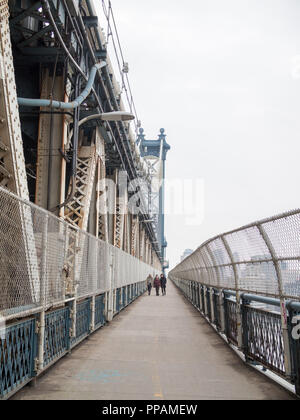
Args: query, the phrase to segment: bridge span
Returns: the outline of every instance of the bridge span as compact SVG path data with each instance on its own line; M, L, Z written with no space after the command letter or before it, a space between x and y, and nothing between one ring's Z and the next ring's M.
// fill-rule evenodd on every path
M147 279L168 269L164 220L164 198L166 158L170 149L165 130L161 128L157 139L147 139L136 111L128 77L128 64L124 59L110 1L94 2L90 0L23 0L0 0L0 399L155 399L290 399L300 395L300 210L295 210L218 236L208 241L169 273L167 296L146 296ZM266 370L289 389L294 390L292 394L253 369ZM233 348L246 362L234 353Z
M188 302L174 284L168 282L167 295L157 297L153 291L150 297L146 293L114 318L111 323L96 332L39 378L35 387L25 387L11 399L18 400L35 400L58 399L80 400L84 399L99 400L205 400L244 399L271 399L292 400L294 396L244 363L215 332L198 310Z

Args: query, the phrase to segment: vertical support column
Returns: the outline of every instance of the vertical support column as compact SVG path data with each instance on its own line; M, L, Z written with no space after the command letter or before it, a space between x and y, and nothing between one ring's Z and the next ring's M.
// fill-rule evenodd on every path
M95 295L93 295L91 299L91 321L90 330L92 333L95 329Z
M79 256L78 255L79 247L78 249L79 241L79 235L78 231L76 231L75 242L74 256L73 271L74 292L74 298L72 312L72 337L76 339L76 329L77 309L77 301L78 287L79 281L78 276L80 275L79 270L77 271L78 265L79 267L78 260Z
M113 253L111 249L109 249L109 284L108 301L107 316L107 320L110 321L113 319L114 311L114 262Z
M114 246L120 249L123 249L124 241L124 229L125 213L127 213L127 208L126 210L127 203L125 202L127 197L126 193L127 183L127 173L124 180L124 172L115 169L116 200L115 204L114 225L114 243L113 241Z
M61 150L65 150L67 139L66 137L67 133L65 125L66 119L65 115L45 114L40 114L37 144L37 163L36 180L35 203L40 206L46 209L53 209L64 201L65 197L65 187L64 183L65 175L65 163L63 157L56 151ZM50 76L48 67L42 71L41 80L41 98L49 98L53 96L59 100L65 100L64 77L54 74ZM55 215L63 214L62 209L55 209ZM45 111L45 108L40 109Z
M206 297L206 287L207 286L203 285L203 293L202 297L203 295L204 305L204 315L207 316L208 314L207 300Z
M105 157L105 151L104 142L101 141L100 156L98 160L98 181L96 189L97 199L96 197L97 203L97 212L98 216L97 227L97 237L106 242L109 242L108 211L107 194L106 190L107 184L106 176Z
M97 242L96 240L94 245L96 249L95 258L95 269L96 277L93 278L93 293L94 293L91 299L91 321L90 330L92 333L95 329L95 312L96 296L95 294L97 290L97 277L100 270L99 271L99 266L98 261L99 263L98 240Z
M105 292L104 303L104 314L107 321L108 319L108 304L109 296L109 292Z
M219 311L220 317L220 327L222 332L226 331L225 330L225 323L224 306L223 291L224 290L220 289L221 283L221 279L218 265L216 261L215 257L208 244L205 248L208 253L208 254L211 259L213 264L212 268L213 268L217 278L218 289L219 291L218 303L217 303Z
M241 301L240 297L239 284L237 268L234 259L231 249L224 235L223 234L220 238L222 241L226 250L228 255L231 262L234 273L235 283L236 294L237 314L237 336L238 348L242 349L243 344L242 341L242 329L241 308Z
M39 340L38 363L38 372L42 372L44 365L44 348L45 326L45 319L46 297L46 293L47 271L47 254L48 232L48 216L46 213L45 218L45 222L43 227L42 238L42 257L41 266L40 289L40 302L42 309L40 316Z
M24 199L29 200L29 196L24 155L18 104L17 99L14 64L13 61L9 22L9 8L8 1L1 1L0 4L0 125L1 149L5 152L0 163L0 181L2 185L19 196Z
M250 301L245 299L244 295L242 293L241 302L242 319L243 345L243 351L245 358L245 362L250 362L249 355L248 357L249 352L249 348L248 331L249 328L246 313L246 305L250 305Z
M108 188L107 195L105 192L105 198L107 198L108 206L107 223L108 221L108 242L113 245L114 245L115 237L115 222L116 204L117 190L116 179L117 175L115 170L113 175L111 175L107 176L107 182L106 184Z
M215 319L216 315L215 317L214 303L213 298L214 291L212 287L209 288L210 305L211 318L211 322L214 323Z
M288 327L287 311L286 306L286 301L284 297L283 282L279 262L277 258L276 253L271 241L268 236L262 225L258 224L257 223L257 227L262 237L266 244L271 256L274 265L278 283L278 287L280 299L281 319L282 331L283 337L284 351L285 373L287 378L291 378L291 360L290 345Z
M128 286L127 285L123 287L125 287L125 302L124 303L126 307L128 304Z
M225 315L224 298L224 293L223 289L219 289L219 299L220 317L221 330L224 334L225 330Z
M199 283L199 291L198 289L199 297L199 303L200 311L203 312L204 312L204 309L202 299L202 287L203 287L201 283Z

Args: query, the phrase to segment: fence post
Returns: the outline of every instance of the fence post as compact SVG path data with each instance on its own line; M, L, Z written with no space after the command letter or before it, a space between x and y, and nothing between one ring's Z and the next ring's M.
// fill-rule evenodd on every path
M196 296L197 306L198 310L200 310L200 306L199 291L199 282L196 282Z
M275 269L278 285L280 299L281 321L283 338L284 354L285 373L287 378L291 378L291 363L290 342L289 338L287 312L286 305L286 301L284 297L283 283L282 278L280 266L276 254L275 250L271 241L267 233L261 224L257 223L257 227L270 253Z
M107 320L110 321L113 319L114 311L114 260L113 255L114 257L114 255L111 249L108 250L109 256L109 288L108 297L107 316Z
M250 301L245 299L242 293L241 298L241 304L242 322L243 340L243 344L242 351L245 357L246 362L249 362L250 360L248 356L249 350L249 339L248 341L249 335L248 336L249 327L246 312L246 305L250 305Z
M202 313L203 311L203 307L202 302L201 291L202 285L203 284L199 283L198 291L199 299L199 308Z
M219 292L219 302L220 320L220 327L222 332L225 333L225 309L224 300L225 298L223 289L220 289Z
M224 332L227 338L228 343L229 341L229 339L228 338L230 334L229 324L229 318L227 302L227 296L225 291L223 292L224 298Z
M45 218L45 222L43 226L42 239L42 253L41 266L40 289L40 298L42 310L40 314L39 329L39 340L38 361L38 372L42 371L44 366L44 350L45 328L45 317L46 295L47 269L47 251L48 245L47 247L48 241L48 216L46 213Z
M216 317L214 305L213 296L214 291L212 287L210 287L209 290L210 306L211 319L211 323L214 323L215 317Z
M91 321L90 330L92 333L95 329L95 300L96 298L94 294L91 299Z
M207 288L204 284L203 286L203 293L202 297L203 295L204 305L204 315L207 316L208 314L207 297L206 299Z
M241 311L240 296L239 285L237 268L234 259L231 249L224 235L220 237L228 254L233 269L235 281L236 296L237 314L236 313L237 319L237 338L238 348L242 348L243 347L242 336L242 318Z
M287 308L289 312L289 316L288 321L290 342L291 354L291 360L293 381L295 384L295 389L296 393L300 398L300 326L299 322L300 318L300 303L298 302L296 303L291 301L287 303Z
M128 306L127 305L127 285L125 285L124 288L124 294L123 292L124 300L124 307Z
M77 276L81 276L80 275L79 271L77 274L78 251L79 251L79 232L80 231L76 230L75 243L74 256L73 271L74 293L74 299L71 312L72 326L71 330L72 332L72 337L76 339L76 334L77 314L77 296L78 292L79 280Z
M205 313L205 305L203 297L204 290L204 286L202 283L200 286L200 292L199 290L200 296L200 301L201 311L204 315Z

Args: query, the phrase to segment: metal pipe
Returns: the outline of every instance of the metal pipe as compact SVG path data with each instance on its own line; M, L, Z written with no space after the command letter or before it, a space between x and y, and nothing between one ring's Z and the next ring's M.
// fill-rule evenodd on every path
M45 316L46 294L46 286L48 278L47 277L47 260L48 228L48 220L49 216L47 214L46 219L43 227L42 238L42 253L41 269L40 292L40 301L42 308L40 315L39 341L38 358L38 371L42 371L44 364L44 348L45 326Z
M223 291L225 296L228 295L234 297L236 297L236 292L228 290L225 290Z
M102 68L106 66L106 62L102 62L94 65L91 70L89 78L87 84L85 88L81 93L75 100L71 102L55 101L47 99L36 99L18 98L18 102L20 106L37 107L46 107L62 109L74 109L78 108L91 92L97 71Z
M296 311L300 311L300 302L293 301L289 301L286 306L287 306L288 310L290 308L296 310Z
M264 303L269 305L276 306L280 307L280 300L278 299L255 295L252 294L242 293L241 296L244 300L254 302Z
M74 122L72 134L74 133L73 138L73 150L72 159L71 182L71 191L69 195L65 200L65 201L49 211L53 212L64 207L73 199L75 192L75 183L77 168L78 145L79 131L79 110L77 107L74 111ZM81 76L79 73L76 78L75 87L75 95L77 95L80 87L80 80Z

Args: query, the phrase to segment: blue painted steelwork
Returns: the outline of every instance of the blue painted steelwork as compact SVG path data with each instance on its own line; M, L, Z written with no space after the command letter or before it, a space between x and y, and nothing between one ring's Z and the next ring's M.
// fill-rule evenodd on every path
M121 294L121 290L119 287L116 291L116 311L117 313L120 312L120 302Z
M89 335L90 331L91 317L91 300L90 298L82 302L76 304L76 338L72 340L72 345L73 347L75 342L81 341L84 338Z
M207 315L210 321L212 321L211 305L210 296L210 291L211 290L207 289L205 294L206 300Z
M221 327L221 323L219 305L219 292L217 289L213 289L213 301L214 315L214 319L213 321L218 329Z
M228 340L234 344L237 345L237 314L236 312L237 306L236 302L230 299L225 298L224 300L225 322L225 332Z
M288 302L287 306L289 313L288 324L291 350L291 354L292 370L293 374L292 379L295 384L296 392L300 397L300 339L299 335L300 331L299 327L300 307L300 302Z
M130 291L131 301L134 300L134 285L132 285L134 284L130 285Z
M296 394L300 397L300 340L298 336L300 332L299 319L294 317L300 316L300 302L287 301L289 334L291 357L292 364L291 369L292 373L291 377L286 376L284 358L285 360L281 315L276 310L280 305L280 300L273 298L250 294L242 293L241 298L242 345L241 349L244 354L246 362L253 365L258 364L282 377L288 381L295 385ZM225 333L228 342L237 346L237 305L235 299L235 292L221 289L213 288L213 294L212 299L214 311L214 320L210 319L204 311L199 308L201 312L212 325L214 325L219 333ZM204 292L205 285L197 282L189 281L189 288L186 281L180 280L174 283L192 303L198 308L197 294L195 294L195 290L200 286L200 299L204 308L204 299L209 306L208 299L209 294ZM222 331L222 310L225 323L224 327L224 331ZM267 305L263 307L257 307L257 303ZM223 305L219 302L221 293ZM275 311L271 311L272 307L275 307Z
M131 300L131 287L129 284L127 287L127 305Z
M200 308L200 286L198 282L196 286L197 300L197 306L199 310Z
M95 300L95 328L105 325L106 321L105 314L105 295L103 294L101 295L96 297Z
M198 307L197 296L197 290L196 292L197 288L197 284L195 282L193 285L193 300L196 307Z
M280 313L273 313L265 310L252 307L247 305L243 305L243 350L248 359L258 362L273 371L282 376L285 376L284 355L284 351L283 338Z
M251 301L253 301L266 304L269 305L276 306L280 307L280 301L279 299L271 298L263 296L259 296L250 294L242 293L241 296L244 300ZM233 291L232 296L235 296L235 292L234 293Z
M27 382L34 374L34 358L35 360L37 350L35 328L35 318L15 324L6 328L5 339L0 339L0 398L5 396L11 393L17 389L23 384Z
M204 291L204 287L205 286L201 285L201 296L202 308L206 307L205 306L205 302Z
M65 307L62 309L56 310L45 315L45 326L44 349L44 367L63 355L69 350L70 346L70 336L69 332L70 326L70 311L69 307Z
M122 299L123 305L122 303L123 308L127 306L126 293L126 286L122 288L122 294L123 292Z
M4 341L0 337L0 399L6 399L36 376L35 367L35 360L38 354L38 332L36 328L39 313L36 317L11 325L6 328L6 333ZM45 314L44 357L44 368L48 367L62 357L86 337L91 334L91 297L81 302L77 303L76 318L76 338L70 339L70 333L71 319L70 319L73 302L63 308L55 310ZM95 297L95 328L97 329L106 323L105 310L105 295L103 294ZM135 297L146 290L145 282L140 284L130 285L123 287L123 297L126 290L131 293L127 300L127 304L131 303L134 299L133 286L137 292ZM118 289L117 294L120 300L122 289Z

